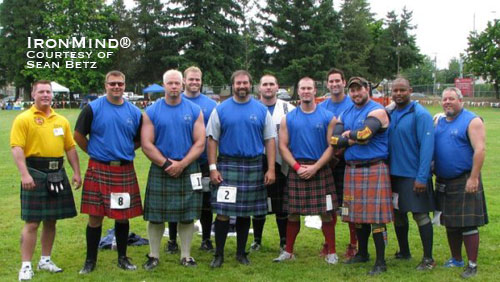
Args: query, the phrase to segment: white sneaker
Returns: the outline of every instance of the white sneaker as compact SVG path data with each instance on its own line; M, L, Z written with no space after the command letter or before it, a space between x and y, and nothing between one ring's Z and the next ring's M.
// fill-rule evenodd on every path
M58 272L62 272L63 270L55 265L51 260L48 260L44 262L40 261L37 268L39 270L47 270L47 271L56 273Z
M19 281L26 280L31 280L33 278L34 274L34 273L31 267L23 267L25 268L21 268L19 272L19 276L18 277Z
M325 261L329 264L337 264L338 262L338 257L336 253L331 253L333 254L329 254L325 257Z
M285 251L283 251L277 258L273 259L273 262L282 262L286 260L294 260L295 258L296 257L292 254Z

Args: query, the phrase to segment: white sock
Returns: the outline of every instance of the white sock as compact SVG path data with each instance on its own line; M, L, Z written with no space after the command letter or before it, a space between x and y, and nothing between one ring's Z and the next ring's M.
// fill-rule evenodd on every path
M45 263L46 262L50 261L51 260L51 256L41 256L40 261L41 262Z
M28 267L26 268L32 268L31 261L23 261L22 264L22 268Z
M178 225L178 231L180 239L181 247L181 258L185 258L190 257L191 242L192 242L194 227L194 223L184 224L179 222Z
M149 222L148 225L148 232L150 249L150 253L149 255L150 257L159 258L160 256L161 239L162 239L165 227L165 223L156 224Z

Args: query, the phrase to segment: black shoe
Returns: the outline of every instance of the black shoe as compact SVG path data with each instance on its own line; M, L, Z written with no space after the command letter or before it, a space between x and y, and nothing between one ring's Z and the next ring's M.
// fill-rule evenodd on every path
M206 239L202 241L200 248L200 250L208 251L212 251L214 248L210 239Z
M467 265L464 270L464 271L461 275L461 277L465 279L475 276L477 273L477 266L471 267L473 266Z
M412 256L411 255L410 253L404 254L406 253L396 252L395 255L394 255L396 259L403 260L410 260Z
M224 261L224 257L223 255L219 255L215 254L213 259L210 265L211 268L217 268L221 267Z
M378 275L382 273L387 271L387 268L385 263L381 263L383 264L375 264L371 271L368 272L368 274L373 276L374 275Z
M142 265L145 270L152 270L157 267L159 263L159 259L154 257L150 257L149 255L146 255L147 259L147 261Z
M124 270L135 270L138 268L133 264L131 263L128 257L124 256L120 256L118 259L118 267Z
M416 269L420 271L431 270L435 268L436 267L436 263L435 262L432 258L428 258L424 257L421 262L416 268Z
M368 261L369 259L369 255L364 256L358 253L353 257L345 262L345 264L349 264L364 263Z
M166 246L165 251L166 253L170 254L174 254L178 252L179 251L178 244L175 242L177 241L169 240Z
M236 260L241 264L245 265L249 265L250 263L250 262L247 256L248 253L243 253L245 254L237 254L236 256Z
M90 260L86 260L83 267L79 272L79 274L87 274L91 272L95 269L96 265L96 261Z
M189 267L196 267L197 265L197 264L194 259L195 258L189 257L187 258L185 257L181 259L180 263L182 266Z

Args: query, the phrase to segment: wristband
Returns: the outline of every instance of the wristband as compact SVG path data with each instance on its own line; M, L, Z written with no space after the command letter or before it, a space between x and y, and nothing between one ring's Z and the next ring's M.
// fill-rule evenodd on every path
M209 166L209 170L212 171L217 170L217 168L216 164L210 164Z
M164 170L169 167L172 163L172 162L167 159L162 166L162 170Z
M297 162L293 165L293 169L296 171L298 171L300 169L301 165Z

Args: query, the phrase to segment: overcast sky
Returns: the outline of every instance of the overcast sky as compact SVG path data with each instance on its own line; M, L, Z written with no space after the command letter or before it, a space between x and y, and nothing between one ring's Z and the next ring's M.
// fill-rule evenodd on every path
M421 53L429 56L432 58L436 57L438 68L447 68L449 60L454 57L458 58L460 53L464 53L467 46L467 38L469 34L474 28L479 32L483 31L486 27L488 21L500 18L500 0L476 0L470 1L448 0L368 0L372 11L377 19L384 18L389 10L395 10L399 15L404 7L413 12L413 24L418 27L414 30ZM337 12L342 1L338 0L334 0ZM132 7L133 0L125 0L127 6Z

